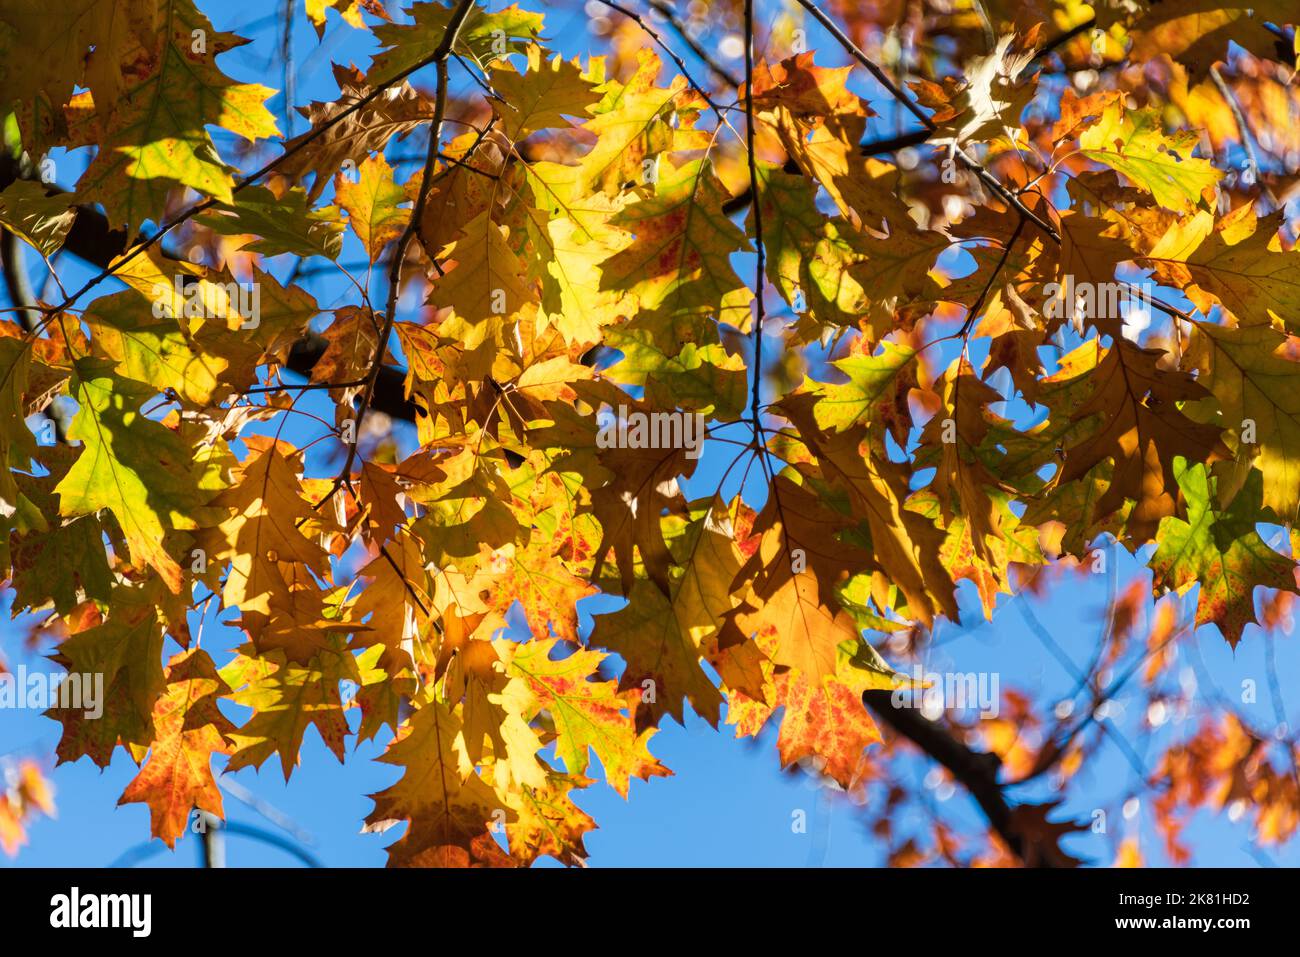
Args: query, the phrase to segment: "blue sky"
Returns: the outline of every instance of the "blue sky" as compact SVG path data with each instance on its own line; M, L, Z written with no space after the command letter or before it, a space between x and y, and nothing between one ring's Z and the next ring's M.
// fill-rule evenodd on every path
M689 718L684 729L668 719L650 748L676 775L633 784L628 802L600 784L576 797L601 826L586 839L592 866L848 866L881 864L883 847L867 830L868 819L850 802L798 769L782 773L777 764L774 721L757 741L735 740L727 726L716 732L700 719ZM328 866L380 866L395 835L362 835L359 828L372 803L364 796L392 784L398 770L372 761L382 750L374 741L351 750L341 766L309 730L300 766L286 785L274 757L259 774L247 769L227 777L295 822L300 842ZM0 856L0 866L107 865L148 845L148 810L142 805L114 806L136 768L121 751L103 773L86 759L53 771L59 819L36 821L29 830L31 843L14 862ZM972 588L962 587L965 626L941 624L926 666L936 671L997 672L1002 689L1019 688L1050 702L1070 695L1076 680L1005 599L992 623L983 622ZM1137 834L1150 863L1163 861L1147 808L1127 822L1117 812L1138 773L1120 749L1108 744L1073 786L1063 812L1086 820L1095 807L1112 809L1109 835L1080 834L1065 841L1071 853L1105 864L1113 858L1115 831ZM1021 599L1071 661L1081 668L1096 645L1110 586L1107 576L1090 576L1052 593L1047 600ZM1210 682L1232 696L1244 678L1264 683L1263 643L1258 629L1250 628L1235 655L1212 627L1195 635L1196 656L1183 651L1174 668L1181 681L1195 681L1204 699ZM333 99L336 93L329 62L365 64L374 46L367 33L347 29L333 16L323 45L303 19L295 35L298 102ZM219 28L237 30L256 43L226 55L222 67L237 78L280 86L279 68L268 67L280 45L263 3L242 1L205 5ZM1253 866L1261 861L1247 851L1250 823L1201 813L1185 832L1200 864ZM0 760L52 754L60 726L33 711L0 711ZM944 787L925 760L911 759L896 764L907 784L924 790L944 817L970 826L983 820L965 792ZM545 11L552 48L569 55L599 52L599 40L587 34L582 7L524 4ZM1136 737L1135 687L1117 700L1131 709L1114 719L1130 736L1148 771L1169 739L1188 730L1174 721L1157 733ZM294 865L282 851L239 836L230 836L227 854L232 865ZM708 494L730 458L726 447L710 442L690 491ZM0 623L0 642L10 666L43 667L40 659L21 652L21 628ZM208 616L202 644L216 656L242 641L242 633ZM324 308L342 304L350 290L332 277L314 277L308 286ZM176 848L146 858L153 865L193 867L198 843L188 836ZM1278 666L1284 689L1293 686L1298 664L1294 643L1279 635ZM226 806L231 820L276 831L263 816L227 793ZM1259 704L1244 707L1256 728L1276 724L1270 698L1261 693ZM70 258L59 265L65 282L77 283L90 273ZM1267 853L1273 863L1296 865L1300 857L1293 845ZM57 181L70 186L83 160L66 160ZM1017 798L1045 800L1058 796L1043 782ZM303 407L332 418L318 393L304 400ZM296 426L283 437L305 443L318 434ZM791 816L802 809L808 817L806 833L794 833ZM322 443L309 461L324 473L327 450ZM1125 556L1117 580L1123 585L1137 566ZM282 280L291 264L282 256L271 269ZM741 275L752 274L752 260L737 260ZM811 29L814 49L832 49ZM903 819L899 828L924 827L925 821ZM360 258L350 239L343 261ZM864 84L863 92L885 113L878 97Z

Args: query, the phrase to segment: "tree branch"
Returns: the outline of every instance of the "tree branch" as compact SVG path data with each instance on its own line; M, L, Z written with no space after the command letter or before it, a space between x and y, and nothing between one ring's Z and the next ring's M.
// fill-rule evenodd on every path
M882 722L915 745L946 769L976 800L992 828L1015 856L1029 867L1057 867L1054 855L1041 853L1038 845L1028 840L1015 825L1012 805L1007 800L997 779L1001 766L999 757L991 752L975 752L959 741L940 725L926 718L918 708L895 707L892 700L893 692L886 690L867 690L862 695L863 701Z
M5 284L12 305L20 308L17 313L21 326L29 333L36 329L40 320L40 314L35 305L36 297L33 291L26 271L23 253L23 245L17 236L7 228L0 227L0 257L3 261L3 271Z
M447 60L468 14L473 7L474 0L460 0L449 21L442 39L430 58L437 71L435 109L430 123L429 140L421 184L408 223L393 248L388 278L389 286L383 326L376 344L376 352L363 393L346 460L332 489L318 504L318 508L343 484L350 483L350 472L357 455L361 434L360 425L372 403L378 379L383 367L383 359L394 325L400 291L401 270L410 244L418 231L434 176L447 100Z
M725 118L721 110L709 94L693 77L681 57L667 45L658 32L648 25L640 15L613 0L599 0L607 7L629 18L659 46L678 68L689 84L705 101L717 116L720 123L725 123ZM695 41L679 26L678 31L686 42L715 72L719 69L696 48ZM670 22L677 24L675 18L670 17ZM731 79L724 73L724 78Z
M765 254L755 146L755 123L752 88L754 75L754 0L745 0L744 10L746 147L750 187L750 208L755 230L756 268L754 289L756 312L754 319L754 361L751 406L755 447L761 447L762 441L760 418L760 396L762 376L762 355L764 312L764 284Z
M1220 72L1217 65L1212 65L1209 70L1210 78L1227 104L1236 124L1247 161L1247 167L1251 175L1253 185L1257 185L1274 207L1280 205L1276 196L1263 180L1257 152L1250 127L1238 100Z
M1035 62L1044 59L1057 49L1079 35L1089 30L1095 26L1095 17L1089 17L1087 20L1067 30L1043 46L1040 50L1036 52L1031 62Z
M676 12L665 0L648 0L648 5L664 17L696 56L707 66L712 73L730 87L734 88L739 86L741 81L718 63L710 53L706 50L692 37Z
M875 156L893 152L903 148L921 145L927 142L933 134L931 127L881 139L867 142L860 145L860 154L864 156Z

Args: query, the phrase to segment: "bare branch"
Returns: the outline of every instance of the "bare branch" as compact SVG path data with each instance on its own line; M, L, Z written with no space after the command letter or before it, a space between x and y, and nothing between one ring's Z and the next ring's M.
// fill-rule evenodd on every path
M997 779L1002 764L997 755L991 752L975 752L954 737L943 727L925 717L918 708L895 707L891 690L867 690L862 695L863 701L882 722L911 742L946 769L975 799L991 826L1012 853L1029 867L1053 867L1053 862L1049 856L1037 853L1013 825L1013 808L1007 800Z

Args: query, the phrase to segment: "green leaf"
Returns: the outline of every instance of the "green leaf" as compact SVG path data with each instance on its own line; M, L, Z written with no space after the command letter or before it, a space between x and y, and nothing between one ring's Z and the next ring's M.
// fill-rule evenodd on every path
M1264 586L1298 593L1294 561L1270 548L1255 529L1261 495L1259 473L1253 472L1226 512L1215 511L1216 483L1203 464L1190 465L1180 456L1175 461L1174 471L1187 507L1187 520L1171 516L1161 520L1157 535L1159 545L1150 562L1157 588L1174 588L1181 592L1200 582L1196 625L1215 623L1234 649L1247 624L1255 623L1254 588Z
M303 257L322 256L335 261L341 251L343 227L337 207L332 206L314 210L309 207L305 191L300 188L292 188L279 198L269 189L259 186L243 189L230 204L217 204L216 210L196 217L197 222L225 236L251 235L258 238L242 247L247 250L269 256L287 253Z
M15 607L39 609L51 601L59 614L69 614L83 598L108 604L113 580L105 552L101 525L90 517L82 517L51 526L46 531L33 531L13 544Z
M605 373L614 381L628 385L645 386L647 400L658 407L696 410L725 420L736 419L746 406L747 374L742 357L729 355L721 344L716 343L700 346L687 342L676 355L664 354L646 329L632 329L618 333L612 329L606 333L605 345L623 353L623 358Z
M87 755L101 768L107 767L118 742L146 748L154 739L153 704L166 687L162 659L164 637L157 607L156 586L132 587L123 585L113 589L107 621L78 633L61 642L54 660L65 666L70 674L102 676L102 714L93 717L83 709L53 709L46 714L64 723L64 731L57 750L61 763Z
M1204 192L1216 185L1222 175L1208 160L1191 157L1192 151L1199 141L1200 134L1191 130L1182 130L1166 135L1163 131L1159 111L1154 109L1126 110L1121 102L1111 102L1098 120L1078 138L1083 155L1117 170L1153 196L1162 205L1177 212L1189 212L1197 206L1205 205Z
M123 75L137 77L114 102L99 102L72 131L75 145L96 145L98 153L77 184L78 199L84 203L102 203L111 226L125 225L132 236L144 220L160 218L175 187L188 187L227 204L232 201L233 176L218 154L206 126L218 126L249 140L277 135L276 121L263 102L275 91L261 85L235 83L215 65L217 55L247 42L231 34L218 32L190 0L159 0L155 28L140 38L146 49L131 52L156 61L156 68L136 72L128 66Z
M818 427L824 429L845 430L857 424L867 425L888 420L891 408L899 401L898 388L903 387L902 401L906 403L906 385L915 385L915 373L907 374L916 355L915 349L885 340L880 355L853 355L831 363L848 377L850 381L842 384L810 383L810 391L820 396L813 410Z
M156 392L168 387L189 401L201 405L209 404L221 375L229 364L225 359L203 352L200 346L183 335L175 318L151 318L151 303L132 289L94 300L82 319L93 328L96 353L112 359L119 375L153 387Z
M61 444L42 450L40 462L49 475L15 475L25 501L32 510L31 517L39 521L26 521L21 513L14 524L19 526L9 538L13 552L14 609L43 609L51 602L58 613L68 615L80 601L90 599L106 604L110 601L113 580L104 543L104 529L99 521L89 515L60 522L54 489L74 460L75 450Z
M83 442L82 452L56 491L60 496L60 514L69 517L92 514L106 508L112 512L127 539L132 561L154 568L173 593L181 593L182 571L163 541L171 530L195 527L194 513L205 503L197 482L193 452L174 432L139 412L139 403L156 391L114 374L103 360L77 360L71 391L81 406L68 431L69 439Z
M779 289L787 303L798 312L807 312L821 325L852 325L867 306L868 293L848 268L866 258L848 222L839 217L829 218L816 207L817 187L809 177L787 173L770 164L759 164L759 194L768 279ZM755 233L752 208L746 224L751 236Z
M368 83L379 85L428 57L441 43L456 5L432 2L417 2L404 11L416 21L412 24L381 24L374 27L374 36L384 48L374 59L367 73ZM465 55L481 63L521 50L539 37L544 17L522 9L516 4L491 14L476 4L466 15L452 52Z

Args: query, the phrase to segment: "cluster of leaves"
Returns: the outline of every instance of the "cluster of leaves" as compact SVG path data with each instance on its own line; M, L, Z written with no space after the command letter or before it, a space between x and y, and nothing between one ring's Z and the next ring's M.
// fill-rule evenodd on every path
M1300 507L1300 400L1285 379L1300 369L1299 260L1271 215L1198 149L1198 138L1120 85L1064 94L1039 74L1051 57L1162 65L1184 89L1206 82L1232 39L1258 58L1275 57L1295 9L1280 0L1240 9L1198 3L988 4L944 21L964 52L998 36L943 78L935 30L929 77L893 94L924 122L927 164L886 162L862 150L879 112L851 87L861 72L812 51L757 60L728 103L661 60L648 36L634 54L569 62L543 49L541 13L419 1L396 23L367 3L335 3L353 29L370 13L380 50L366 69L335 67L339 98L300 109L311 129L281 142L266 87L233 81L215 61L244 40L216 30L190 0L78 0L51 14L0 3L0 39L16 141L29 157L90 146L93 157L70 193L19 180L0 194L0 223L49 258L65 243L78 207L95 206L130 240L126 253L85 287L38 306L39 323L0 322L3 563L16 613L39 612L68 671L104 673L108 710L98 722L64 710L58 758L108 764L119 746L143 766L121 800L149 805L154 835L173 844L193 807L221 815L213 756L233 770L276 759L288 779L309 726L341 760L349 738L392 737L383 759L403 771L366 820L373 831L408 824L388 853L392 865L580 863L592 821L572 800L596 772L625 797L631 781L669 774L647 747L664 719L694 714L752 736L777 718L780 763L810 762L845 790L864 787L878 730L861 695L900 683L865 636L918 631L958 617L958 582L972 581L987 617L1021 570L1084 558L1103 533L1149 556L1156 593L1200 587L1196 616L1235 645L1254 618L1256 586L1296 591L1293 559L1259 534L1261 522L1290 528ZM699 464L686 448L609 447L602 415L618 410L703 415L722 479L713 493L689 499L683 488ZM310 475L305 452L279 437L303 396L326 392L337 410L321 437L342 443L342 468ZM1167 321L1140 344L1119 313L1059 307L1066 282L1118 287ZM408 455L365 415L399 354L416 446ZM247 640L221 668L190 632L194 608L234 609ZM296 278L307 260L351 276L352 302L323 306ZM219 154L209 127L280 152L242 178ZM76 402L65 443L39 445L27 424L57 396ZM432 137L425 169L403 174L389 145L427 130ZM313 334L325 345L305 384L289 372L294 347ZM624 600L580 634L577 602L599 593ZM161 239L187 232L208 263L168 258ZM367 258L359 280L338 262L348 230ZM1031 426L992 411L1013 399L1039 410ZM471 95L450 94L448 61L477 78ZM259 315L241 313L238 280L258 283ZM1148 277L1190 301L1185 310L1145 291ZM509 615L523 616L527 640L500 637ZM779 362L764 368L764 338L780 336ZM280 280L265 261L284 254L296 265ZM756 282L736 271L760 252ZM407 81L436 71L433 94ZM110 276L126 288L90 299ZM222 701L250 710L236 725ZM320 30L326 5L306 3Z
M30 759L25 759L5 768L4 790L0 792L0 850L11 856L17 853L19 846L27 842L26 826L39 815L53 816L54 812L53 789L37 763Z

